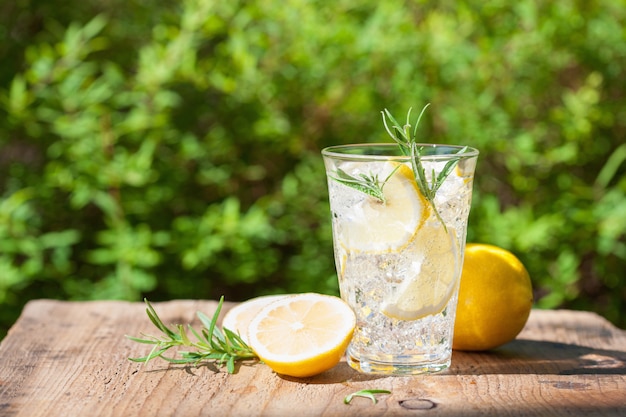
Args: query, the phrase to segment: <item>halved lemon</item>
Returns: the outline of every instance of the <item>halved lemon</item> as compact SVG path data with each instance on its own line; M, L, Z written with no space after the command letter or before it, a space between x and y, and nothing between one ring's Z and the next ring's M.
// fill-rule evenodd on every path
M420 228L415 237L415 261L419 265L414 276L408 277L395 288L390 289L381 306L381 311L389 317L401 320L416 320L426 316L440 313L446 306L458 284L460 271L457 239L453 229L444 227L438 220L434 220Z
M427 217L429 210L427 202L417 187L413 173L409 166L395 162L385 162L378 174L380 179L384 179L395 170L383 188L385 202L369 196L350 209L350 213L337 224L339 241L348 251L361 251L371 253L396 252L400 250L410 242Z
M355 313L342 299L332 296L313 293L305 293L288 296L273 302L262 309L249 325L248 336L250 345L257 355L277 373L297 377L306 377L315 375L334 367L340 360L352 337L356 321Z
M262 308L275 301L289 295L267 295L253 298L240 303L227 311L222 320L222 327L239 334L246 343L248 343L248 339L247 337L249 324Z

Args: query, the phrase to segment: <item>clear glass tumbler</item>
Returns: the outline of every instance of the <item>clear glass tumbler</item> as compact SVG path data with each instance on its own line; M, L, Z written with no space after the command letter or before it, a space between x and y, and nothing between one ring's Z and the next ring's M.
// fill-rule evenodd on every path
M380 374L415 374L441 371L450 365L454 322L472 192L473 177L478 153L477 149L451 145L417 144L418 153L407 156L394 144L356 144L330 147L322 151L328 182L335 259L341 296L355 311L357 318L355 333L346 353L349 365L362 372Z

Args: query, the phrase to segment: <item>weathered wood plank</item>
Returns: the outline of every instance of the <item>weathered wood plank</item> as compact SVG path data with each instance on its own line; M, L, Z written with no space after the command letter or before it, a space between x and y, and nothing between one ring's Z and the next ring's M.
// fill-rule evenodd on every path
M489 353L454 352L452 367L447 373L413 377L384 377L359 374L342 362L330 371L312 378L298 379L278 376L263 364L253 362L241 365L234 376L210 364L195 368L154 361L145 366L128 361L128 356L144 356L151 347L128 341L123 335L155 334L141 303L105 301L75 303L36 299L29 303L0 346L0 416L38 417L93 416L321 416L350 415L367 416L464 415L626 415L626 333L595 314L569 311L533 311L526 327L517 340ZM199 327L194 313L199 310L212 315L217 302L183 300L153 304L166 323L191 323ZM355 398L349 406L342 403L348 393L367 388L378 388L392 391L391 395L380 396L377 405L364 398ZM224 312L232 305L227 303Z

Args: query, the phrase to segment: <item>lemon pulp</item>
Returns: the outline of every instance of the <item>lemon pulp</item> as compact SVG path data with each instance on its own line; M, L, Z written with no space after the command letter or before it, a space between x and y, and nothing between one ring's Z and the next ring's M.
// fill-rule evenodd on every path
M313 376L334 367L340 360L351 339L356 323L356 318L352 309L341 298L315 293L307 293L288 296L273 302L261 309L248 328L248 337L250 345L258 356L277 373L297 377Z
M289 295L267 295L253 298L239 304L227 311L223 318L222 323L223 328L230 330L239 335L247 344L248 342L247 333L249 324L262 308L275 301L287 296Z

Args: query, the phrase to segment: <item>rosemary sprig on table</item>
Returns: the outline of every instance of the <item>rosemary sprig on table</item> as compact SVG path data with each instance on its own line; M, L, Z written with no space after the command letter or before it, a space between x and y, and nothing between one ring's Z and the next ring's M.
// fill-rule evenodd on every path
M129 360L137 362L147 362L157 357L176 364L192 364L197 365L204 360L213 361L221 366L225 364L229 373L235 373L235 361L259 359L254 352L239 335L226 328L221 329L216 325L223 303L224 297L221 297L214 315L210 318L201 312L196 312L202 324L202 328L199 334L191 325L185 326L179 324L173 329L164 324L148 300L144 299L147 306L146 311L151 322L164 334L160 337L145 335L138 337L126 336L131 340L139 343L155 345L147 356L137 358L129 358ZM180 359L169 357L164 355L169 349L180 346L192 348L192 351L179 351ZM188 329L197 340L193 341L189 338Z
M406 123L401 126L386 108L382 113L383 123L387 132L398 144L403 154L410 157L412 168L417 185L420 191L429 203L437 217L445 227L445 224L438 211L435 205L435 201L436 193L459 162L459 158L449 160L441 171L437 174L433 168L430 174L430 182L427 176L422 160L423 154L425 147L418 144L417 137L417 128L422 117L429 104L427 104L420 113L412 131L411 128L410 115L413 108L408 109ZM467 146L457 151L457 154L462 154L467 150ZM390 128L387 118L391 124Z

